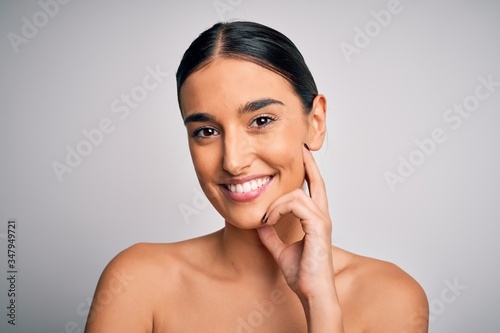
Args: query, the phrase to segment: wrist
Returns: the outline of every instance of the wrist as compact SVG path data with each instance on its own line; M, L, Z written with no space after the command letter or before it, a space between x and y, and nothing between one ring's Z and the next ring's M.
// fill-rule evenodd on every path
M335 291L325 292L317 295L312 295L305 297L300 298L300 300L304 309L309 309L313 310L320 309L325 309L340 310L340 305Z
M335 293L329 295L325 294L320 297L311 297L301 300L304 310L306 318L308 330L309 333L328 332L343 333L343 317L341 308Z

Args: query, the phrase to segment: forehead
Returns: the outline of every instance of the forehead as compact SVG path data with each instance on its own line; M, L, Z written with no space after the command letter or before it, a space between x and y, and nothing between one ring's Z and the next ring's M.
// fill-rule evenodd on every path
M285 102L298 99L289 82L280 75L255 63L245 60L226 58L216 58L207 65L189 75L182 87L180 93L181 107L185 115L191 112L208 112L215 108L234 108L255 99L271 98Z

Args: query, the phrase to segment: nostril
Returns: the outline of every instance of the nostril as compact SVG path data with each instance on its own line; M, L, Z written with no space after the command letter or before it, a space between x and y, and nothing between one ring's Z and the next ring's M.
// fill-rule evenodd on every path
M239 175L243 173L252 163L253 159L253 155L250 143L247 136L246 137L240 133L232 133L231 138L228 138L228 134L227 131L224 142L223 153L223 169L232 175Z

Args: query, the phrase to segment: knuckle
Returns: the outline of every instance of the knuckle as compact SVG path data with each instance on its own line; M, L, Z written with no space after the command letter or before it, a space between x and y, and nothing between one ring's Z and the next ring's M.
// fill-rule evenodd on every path
M291 192L291 193L294 199L300 199L309 198L306 194L303 189L296 189Z

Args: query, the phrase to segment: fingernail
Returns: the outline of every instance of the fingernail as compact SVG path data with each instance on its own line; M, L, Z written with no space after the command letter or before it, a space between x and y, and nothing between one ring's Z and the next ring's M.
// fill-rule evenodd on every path
M306 143L304 143L304 147L308 150L310 151L310 149Z
M263 223L267 223L268 217L267 218L267 213L265 214L264 215L261 221Z

